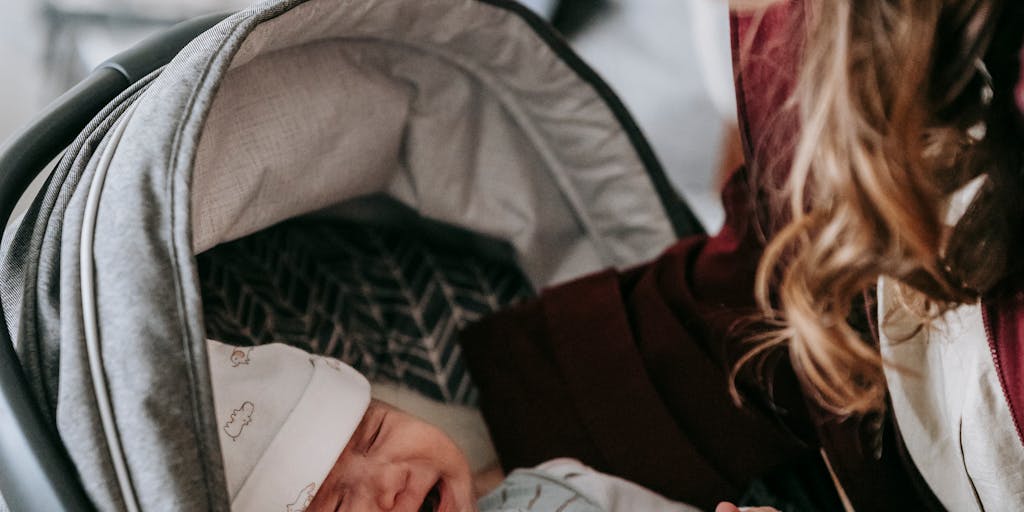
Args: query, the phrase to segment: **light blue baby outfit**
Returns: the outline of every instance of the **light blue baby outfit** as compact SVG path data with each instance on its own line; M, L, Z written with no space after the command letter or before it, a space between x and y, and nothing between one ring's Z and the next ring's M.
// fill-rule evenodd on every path
M701 512L694 507L667 499L636 484L614 476L601 473L573 459L555 459L531 469L522 469L512 472L497 489L479 501L479 512Z
M522 469L511 473L498 488L478 502L479 512L607 512L570 483L571 478L561 478L540 470Z

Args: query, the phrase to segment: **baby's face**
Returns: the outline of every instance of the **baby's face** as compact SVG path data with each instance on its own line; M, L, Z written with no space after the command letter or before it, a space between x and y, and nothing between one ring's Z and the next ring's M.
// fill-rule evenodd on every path
M380 511L413 512L467 512L475 510L471 473L467 460L453 441L437 428L382 402L373 400L360 424L308 508L308 512L327 511L365 512Z

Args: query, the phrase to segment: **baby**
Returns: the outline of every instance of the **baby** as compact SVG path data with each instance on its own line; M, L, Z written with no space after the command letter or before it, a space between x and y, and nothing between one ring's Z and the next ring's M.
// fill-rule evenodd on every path
M467 459L451 439L437 428L387 404L375 400L370 403L365 415L311 503L308 511L421 511L462 512L476 510L473 479Z
M370 399L370 383L354 369L334 359L316 356L287 345L272 344L255 347L236 347L210 340L207 346L227 485L233 511L312 512L316 511L491 512L535 511L592 512L646 511L655 512L696 512L693 508L667 500L639 486L593 470L571 459L556 460L528 470L516 470L483 500L480 478L474 479L469 462L454 441L436 427L383 402Z

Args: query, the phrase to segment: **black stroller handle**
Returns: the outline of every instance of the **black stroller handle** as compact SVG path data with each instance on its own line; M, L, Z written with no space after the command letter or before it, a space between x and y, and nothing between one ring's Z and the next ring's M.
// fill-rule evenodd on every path
M38 174L61 153L103 108L131 85L166 64L189 42L228 16L227 12L195 18L176 25L141 42L103 63L85 79L45 108L37 119L0 146L0 226L6 225L18 200ZM13 345L0 303L0 495L12 511L80 511L95 510L54 427L46 422L39 405L30 392L27 380Z

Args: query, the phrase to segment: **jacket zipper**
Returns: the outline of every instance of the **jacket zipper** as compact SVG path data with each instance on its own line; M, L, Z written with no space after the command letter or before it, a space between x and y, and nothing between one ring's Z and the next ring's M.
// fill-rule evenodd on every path
M1008 391L1005 377L996 343L996 339L990 326L990 319L988 311L988 306L982 301L981 306L981 310L984 328L990 351L999 380L1002 393L1011 413L1012 420L1020 442L1024 445L1024 434L1018 421L1018 415Z

